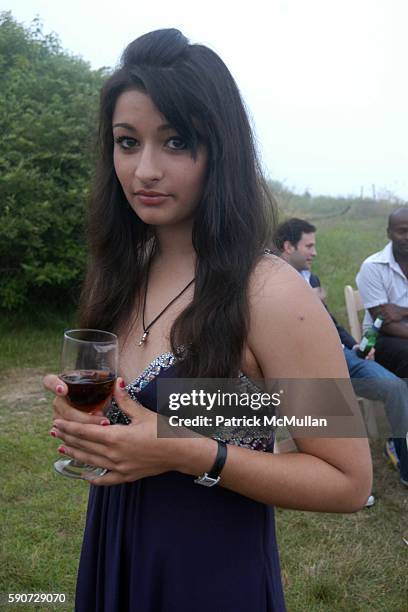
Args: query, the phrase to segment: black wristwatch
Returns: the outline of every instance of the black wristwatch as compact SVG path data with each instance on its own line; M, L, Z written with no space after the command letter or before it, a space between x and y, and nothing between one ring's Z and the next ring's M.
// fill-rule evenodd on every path
M202 476L197 477L194 481L196 483L207 487L211 487L217 484L220 480L220 475L225 463L227 456L227 446L225 442L220 440L216 440L218 444L218 448L216 458L214 464L209 472L204 473Z

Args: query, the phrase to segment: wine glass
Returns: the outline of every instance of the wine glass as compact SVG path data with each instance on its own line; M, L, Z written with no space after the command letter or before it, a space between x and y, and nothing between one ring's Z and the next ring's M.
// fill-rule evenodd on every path
M64 381L68 388L67 398L74 408L92 414L106 406L108 398L112 393L117 374L118 352L118 340L116 335L105 331L90 329L74 329L65 331L61 359L61 371L59 378ZM105 475L107 469L91 466L70 458L64 458L56 461L53 466L58 473L71 478L82 478L84 474L98 476Z

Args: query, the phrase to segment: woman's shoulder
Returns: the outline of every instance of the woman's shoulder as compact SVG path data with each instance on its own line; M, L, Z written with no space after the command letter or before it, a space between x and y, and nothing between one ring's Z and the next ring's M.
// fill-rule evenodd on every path
M295 329L300 322L308 321L309 325L314 325L323 315L324 319L328 318L324 307L309 285L298 271L281 258L271 254L267 254L261 257L257 263L250 278L248 295L250 318L254 321L262 321L266 327L265 331L272 328L276 333L276 328L283 329Z
M278 304L282 299L286 299L290 295L295 299L299 296L307 295L313 299L313 292L301 274L283 259L269 252L262 255L255 266L251 275L249 285L249 296L251 304L256 307L262 305L263 302L273 297L273 303Z
M249 309L249 322L248 345L264 373L268 370L269 364L273 363L275 368L279 363L283 372L290 372L294 376L299 376L300 372L307 373L316 376L327 376L340 371L337 367L314 367L312 362L318 363L319 358L327 361L330 352L336 351L341 355L341 347L336 330L324 306L300 273L283 260L273 255L264 255L256 265L251 276L248 295Z

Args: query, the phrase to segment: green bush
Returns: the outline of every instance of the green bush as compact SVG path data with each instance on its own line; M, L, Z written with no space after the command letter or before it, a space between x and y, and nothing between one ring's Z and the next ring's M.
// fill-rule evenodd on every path
M92 144L94 136L98 92L104 76L104 70L92 71L87 63L64 52L55 34L44 35L38 20L28 29L14 21L10 13L0 13L0 171L2 178L0 189L0 307L14 310L41 295L44 300L65 302L75 292L83 273L85 259L83 230L85 201L90 177Z

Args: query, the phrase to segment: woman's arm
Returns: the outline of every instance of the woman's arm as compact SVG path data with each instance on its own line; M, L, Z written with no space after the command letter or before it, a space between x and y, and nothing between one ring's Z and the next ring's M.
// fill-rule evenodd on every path
M309 400L316 392L316 379L340 379L344 385L349 376L337 332L325 309L318 302L300 275L280 260L267 258L257 267L250 291L250 304L251 320L248 341L265 379L295 379L311 379L311 385L298 383L304 392L302 399L306 413ZM372 473L369 446L366 438L308 438L300 437L295 440L300 453L273 455L229 445L227 462L222 473L221 483L225 487L264 503L283 507L317 511L350 512L363 507L371 491ZM198 474L187 455L185 463L180 471ZM357 403L348 402L345 407L358 410ZM301 406L289 406L291 414L298 412ZM309 388L311 397L306 396ZM358 422L361 415L355 417Z

